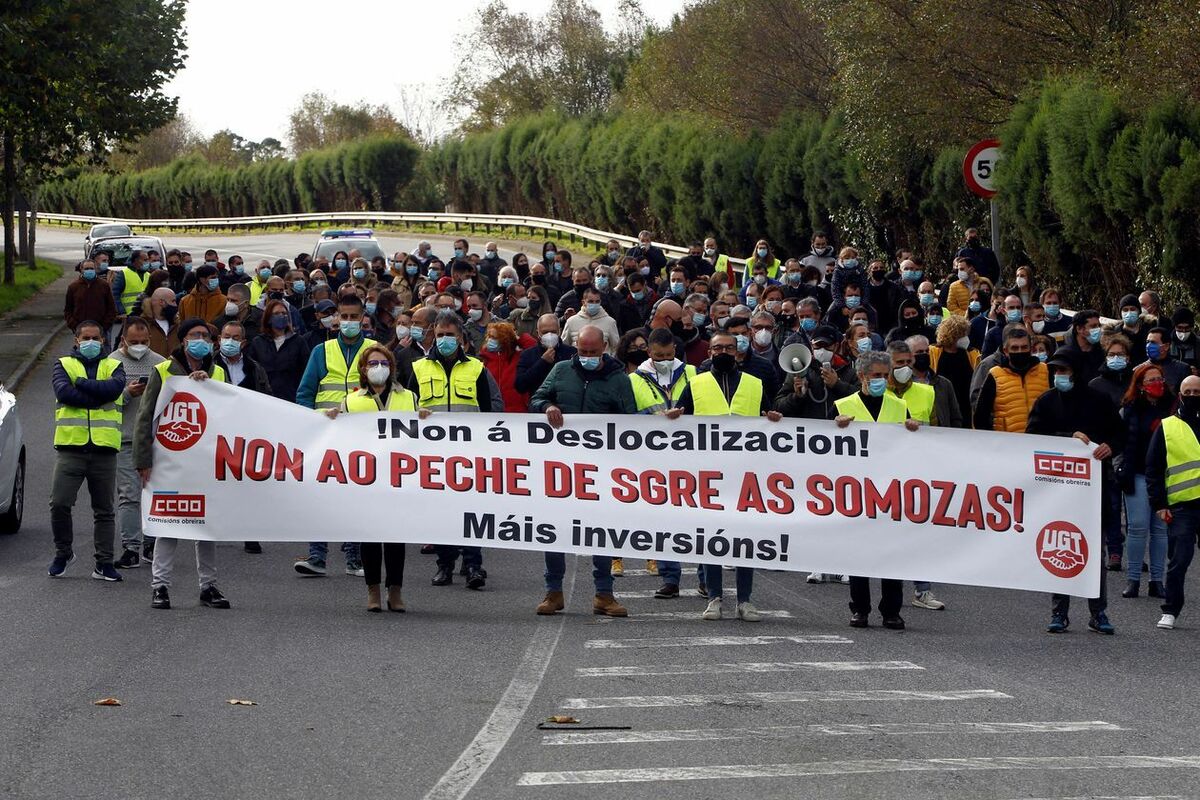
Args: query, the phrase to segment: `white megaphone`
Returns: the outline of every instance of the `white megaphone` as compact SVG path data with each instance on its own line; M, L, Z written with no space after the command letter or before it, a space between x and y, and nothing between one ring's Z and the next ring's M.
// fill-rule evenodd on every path
M778 358L779 365L786 373L793 374L805 373L814 359L812 353L808 347L799 343L794 343L783 348L780 352Z

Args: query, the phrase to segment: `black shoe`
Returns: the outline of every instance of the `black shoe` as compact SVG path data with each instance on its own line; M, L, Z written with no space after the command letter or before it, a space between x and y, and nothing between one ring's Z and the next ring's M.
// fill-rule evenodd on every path
M167 586L160 586L153 589L151 608L165 610L171 608Z
M202 590L200 596L200 602L202 605L217 609L230 609L230 602L225 598L216 586L212 585Z
M149 562L153 560L154 544L154 540L144 541L142 552L142 559Z
M1109 554L1107 561L1107 567L1108 571L1121 571L1122 567L1122 560L1120 554Z
M434 577L431 582L433 586L444 586L453 584L453 572L452 568L446 567L439 567Z
M459 567L458 574L463 577L468 577L471 571L468 567L465 562Z
M263 550L261 544L255 541L249 541L244 543L244 551L249 554L262 554Z
M654 597L657 599L671 599L679 597L679 587L675 584L663 584L659 589L655 591Z
M892 616L884 617L882 624L885 629L896 630L905 630L905 621L898 615Z
M1147 596L1155 598L1165 598L1166 596L1165 589L1163 583L1159 581L1149 581Z
M141 564L141 558L139 554L136 550L125 550L119 558L114 561L114 566L118 569L128 569L139 568Z
M708 595L706 586L704 582L698 582L696 592L699 596L707 599Z
M865 628L869 626L868 615L860 612L853 612L850 621L850 626L856 628Z
M466 588L473 590L479 590L483 589L486 583L486 574L482 569L476 568L468 570L467 575Z
M1138 581L1129 580L1127 582L1127 586L1121 593L1122 598L1137 598L1139 595L1140 582Z
M421 546L420 551L421 555L432 555L436 554L436 546L431 544L426 544Z

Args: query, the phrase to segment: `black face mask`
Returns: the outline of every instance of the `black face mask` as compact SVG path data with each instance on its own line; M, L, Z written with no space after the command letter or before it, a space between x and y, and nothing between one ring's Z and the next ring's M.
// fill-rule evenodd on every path
M1180 396L1180 407L1188 416L1197 416L1200 412L1200 396Z
M922 325L922 320L920 316L914 316L916 317L904 318L902 321L902 327L908 330L914 330L920 328Z
M795 327L797 318L795 315L781 315L779 319L782 325L786 328L791 329Z
M647 351L631 350L624 353L624 361L629 364L642 364L647 358Z
M711 360L713 372L727 373L735 369L736 365L736 359L734 355L729 353L714 354Z
M1019 371L1027 370L1033 364L1034 356L1030 353L1015 353L1007 356L1010 363L1013 368Z
M590 284L575 284L574 287L577 297L582 297L583 293L590 287Z
M979 237L969 237L967 240L967 245L972 248L979 248L981 241Z
M671 331L676 337L681 339L685 338L686 331L681 321L673 321L670 326Z
M885 272L881 270L878 270L871 273L873 279L877 281L882 281L885 276Z
M178 311L178 305L167 305L162 308L162 316L168 323L174 319Z
M268 292L268 299L275 300L280 300L284 299L284 292L278 291Z
M914 355L914 367L917 371L926 372L930 369L930 355L927 353L922 353Z
M544 274L536 274L531 276L530 281L535 285L541 285L545 284L546 278Z

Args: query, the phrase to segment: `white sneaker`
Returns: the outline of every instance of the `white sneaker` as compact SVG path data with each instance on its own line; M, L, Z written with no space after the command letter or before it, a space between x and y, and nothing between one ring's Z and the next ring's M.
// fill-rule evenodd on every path
M821 584L826 582L826 577L823 573L811 572L805 581L810 584Z
M945 610L945 604L934 596L931 590L926 591L915 594L912 601L913 606L929 610Z
M708 604L705 610L702 614L702 619L709 621L722 620L722 610L721 606L722 602L722 597L717 597L709 600Z
M761 615L751 602L737 603L736 612L738 618L748 622L757 622L761 620Z
M1177 616L1169 614L1163 614L1157 624L1158 628L1167 630L1174 629Z

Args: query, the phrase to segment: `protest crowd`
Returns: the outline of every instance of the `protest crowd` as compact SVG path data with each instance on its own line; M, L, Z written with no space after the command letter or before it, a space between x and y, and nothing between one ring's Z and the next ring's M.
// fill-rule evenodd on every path
M1183 585L1200 527L1200 356L1190 308L1165 309L1156 291L1130 292L1109 309L1065 312L1063 288L1041 284L1032 265L1005 270L972 228L951 263L936 268L902 249L894 261L870 260L816 232L808 255L783 261L760 239L740 276L714 239L692 244L686 256L670 259L645 230L631 249L611 240L602 253L581 257L549 240L534 254L518 253L508 263L490 241L479 254L462 238L443 259L424 241L414 251L368 261L352 248L326 258L247 262L235 254L135 251L127 268L109 270L105 256L82 262L66 296L64 317L76 336L74 349L54 366L57 458L50 499L54 552L47 574L61 577L75 558L71 511L86 480L94 518L94 579L115 583L146 562L151 566L152 607L167 610L179 540L142 536L141 488L153 470L154 404L169 375L223 381L329 415L378 412L538 414L556 428L574 414L736 415L831 420L843 427L869 422L901 424L919 438L923 425L1072 437L1092 446L1102 480L1103 567L1099 597L1088 600L1090 630L1110 635L1105 573L1124 572L1121 596L1162 598L1161 628L1172 629L1184 603ZM340 543L346 573L365 578L368 610L403 612L404 543ZM722 619L723 568L658 560L645 565L662 583L654 596L668 600L694 590L707 600L703 620ZM483 589L489 579L481 547L425 546L420 551L435 558L432 585ZM593 556L594 614L625 617L613 580L624 573L623 559ZM195 543L201 603L216 609L231 605L219 588L216 543ZM806 581L849 583L851 626L867 627L873 604L866 577L811 573ZM546 553L541 616L564 610L565 555ZM904 583L883 579L878 607L884 628L903 629ZM733 577L737 618L753 623L762 616L752 603L753 569L738 567ZM332 567L328 542L309 542L307 557L291 566L302 577L324 577ZM944 610L930 583L915 581L908 602L919 609ZM1048 632L1068 629L1070 597L1053 596ZM787 369L779 353L799 343L812 355L800 370ZM245 553L261 554L258 542L245 542Z

